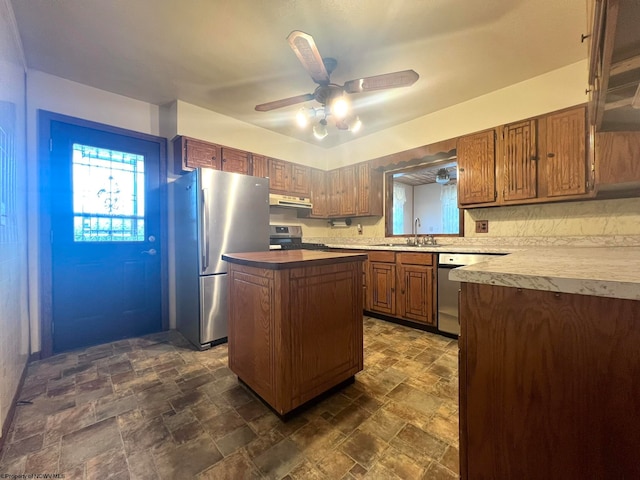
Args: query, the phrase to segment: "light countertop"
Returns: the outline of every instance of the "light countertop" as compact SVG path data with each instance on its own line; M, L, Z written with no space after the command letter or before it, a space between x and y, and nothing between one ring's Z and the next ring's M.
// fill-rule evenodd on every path
M462 282L479 283L520 288L627 299L640 300L640 244L637 236L625 237L583 237L548 239L514 239L504 238L485 243L458 241L448 245L443 241L443 245L413 247L398 243L392 246L368 245L327 241L328 247L359 250L375 250L406 251L430 253L475 253L500 254L485 262L450 270L449 279Z
M448 278L462 282L479 283L511 287L627 299L640 300L640 247L534 247L503 256L496 257L488 261L451 270Z

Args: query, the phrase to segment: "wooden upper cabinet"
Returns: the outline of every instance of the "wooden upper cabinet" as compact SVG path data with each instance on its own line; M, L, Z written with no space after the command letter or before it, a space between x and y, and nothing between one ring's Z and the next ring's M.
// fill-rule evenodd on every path
M272 158L269 161L270 190L284 193L288 193L289 189L291 173L291 164L285 161Z
M197 168L210 168L220 170L221 166L220 146L212 143L183 136L178 136L173 139L175 169L177 173L193 170Z
M261 155L255 154L251 154L251 173L253 176L262 177L264 178L269 177L268 164L268 157Z
M299 164L291 163L291 178L289 192L306 197L310 197L310 168Z
M326 218L328 214L327 176L325 171L313 168L310 171L311 184L310 187L310 197L313 207L310 213L310 217Z
M621 192L626 193L630 191L636 194L640 193L640 132L634 131L632 132L605 132L597 133L595 138L596 180L596 185L599 191L610 190L617 193Z
M504 152L503 173L503 201L510 201L537 198L538 160L537 120L529 120L505 126L503 130L503 148Z
M357 214L357 197L356 168L355 166L347 166L339 169L340 197L340 215L344 216L355 215Z
M340 170L333 170L328 172L327 173L328 204L328 216L339 216L341 213L341 197Z
M244 151L226 147L222 147L222 161L221 166L223 171L239 173L247 175L249 172L249 153Z
M383 173L375 170L371 168L368 162L357 164L357 215L370 215L383 216Z
M495 165L495 130L486 131L458 138L457 147L458 171L458 201L460 206L494 202L496 198Z
M585 194L587 190L587 164L586 147L587 135L585 119L586 115L584 106L546 116L546 158L547 196L552 197L557 196Z

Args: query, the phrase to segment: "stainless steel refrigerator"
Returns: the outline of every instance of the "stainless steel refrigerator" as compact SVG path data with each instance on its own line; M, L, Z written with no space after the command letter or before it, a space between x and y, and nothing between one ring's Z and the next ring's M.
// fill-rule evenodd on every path
M204 349L227 340L228 284L227 264L220 258L223 253L269 251L269 179L207 169L198 169L184 175L171 184L173 189L175 210L176 325L179 332L199 349Z

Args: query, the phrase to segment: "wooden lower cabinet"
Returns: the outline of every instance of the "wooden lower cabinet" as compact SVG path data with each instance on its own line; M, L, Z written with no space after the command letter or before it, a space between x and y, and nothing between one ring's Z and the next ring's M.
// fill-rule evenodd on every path
M396 312L396 274L395 255L392 251L389 256L392 261L385 261L379 257L383 256L379 253L369 253L368 287L369 301L369 310L391 316L395 316Z
M464 283L461 288L460 309L461 322L459 387L460 395L460 473L462 479L607 479L640 478L640 324L640 301L559 293L489 285Z
M229 368L279 414L285 414L353 376L363 368L362 279L362 256L356 261L327 265L277 269L229 264Z
M433 265L433 258L432 254L410 253L398 253L397 257L399 286L397 298L400 309L399 314L403 318L433 326L436 324L435 279L436 269Z
M434 258L433 254L427 253L412 253L406 252L398 253L390 251L371 251L368 257L369 261L367 273L367 310L374 312L432 326L436 325L436 289Z

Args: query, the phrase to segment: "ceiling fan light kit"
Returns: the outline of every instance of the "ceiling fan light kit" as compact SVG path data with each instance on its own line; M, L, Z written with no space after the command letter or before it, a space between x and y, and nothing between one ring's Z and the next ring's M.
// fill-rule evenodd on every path
M437 171L436 177L435 179L436 183L443 185L447 184L450 180L450 176L446 168L442 168Z
M315 117L322 108L325 116L312 128L315 139L321 140L328 135L326 118L332 114L336 119L336 127L340 130L348 130L355 133L361 129L362 123L358 116L348 118L350 110L347 94L351 94L409 86L419 80L419 76L414 70L407 70L346 81L343 86L331 83L330 76L337 65L337 59L329 57L322 58L316 46L312 36L301 31L292 31L286 39L301 63L318 86L313 93L303 94L257 105L255 111L268 111L314 100L321 104L321 108L301 108L296 114L296 122L302 128L306 128L311 118Z

